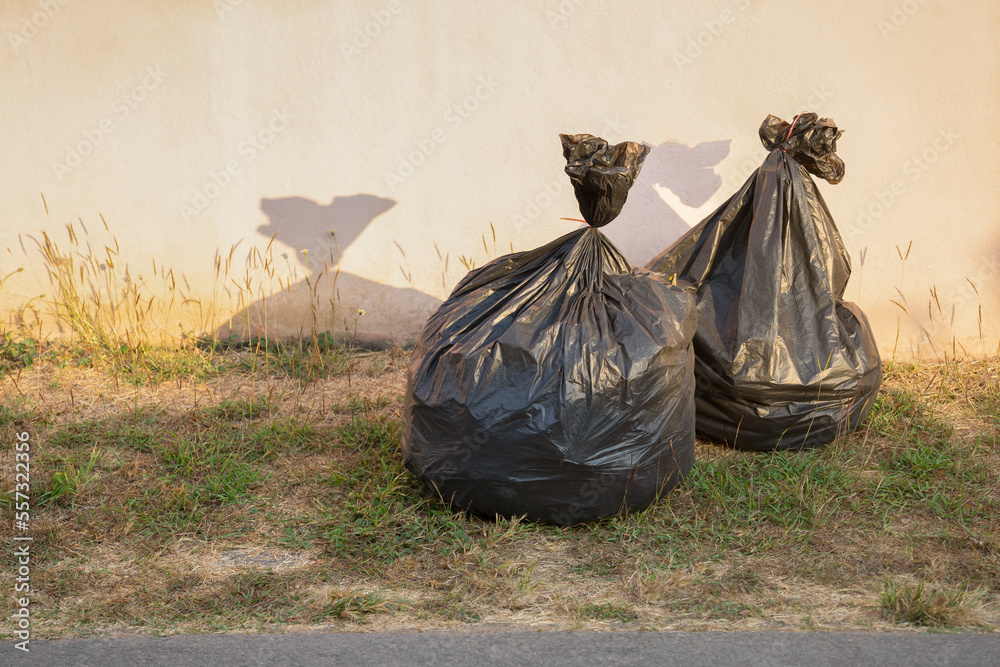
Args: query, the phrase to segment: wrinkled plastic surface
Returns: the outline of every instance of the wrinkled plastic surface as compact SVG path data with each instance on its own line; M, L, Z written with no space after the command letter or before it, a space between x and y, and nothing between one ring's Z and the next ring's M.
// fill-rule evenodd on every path
M842 300L851 270L850 259L831 215L808 171L835 183L843 179L844 164L834 152L840 132L832 121L803 113L792 125L770 115L759 129L763 145L771 151L758 171L722 206L649 264L647 268L690 281L697 286L698 330L695 336L698 430L741 448L757 450L794 449L825 444L857 427L868 412L881 384L881 361L867 318L856 305Z
M411 356L403 421L402 450L406 466L431 489L458 508L488 517L526 515L530 520L569 525L645 508L660 494L679 482L694 460L693 337L696 324L693 293L671 285L665 276L633 267L596 227L579 229L535 250L504 256L468 274L428 322ZM608 155L636 155L641 146L612 147L592 136L572 137L567 169L585 200L594 202L595 220L609 221L607 212L624 202L623 174ZM641 165L641 156L626 166L633 180ZM593 155L594 173L581 164Z
M560 135L567 164L565 171L569 176L584 219L592 227L602 227L618 216L626 200L628 191L633 184L650 149L644 145L633 142L624 142L612 146L602 139L587 134Z
M833 185L841 182L845 173L844 161L836 154L836 142L843 133L830 118L818 118L816 113L805 113L795 118L791 124L773 115L768 115L758 131L762 144L768 151L781 150L789 154L809 172L826 180Z

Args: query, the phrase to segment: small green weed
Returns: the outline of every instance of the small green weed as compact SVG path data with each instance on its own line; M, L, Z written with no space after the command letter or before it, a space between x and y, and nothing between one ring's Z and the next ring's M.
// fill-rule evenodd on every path
M599 620L604 620L617 621L621 623L628 623L637 620L639 617L635 611L627 607L620 605L616 605L610 602L599 604L588 604L583 607L581 611L581 617Z
M599 551L586 554L582 562L574 566L573 570L579 574L584 575L595 575L603 577L608 577L620 574L624 564L624 560L622 554L611 551Z
M266 396L261 396L255 398L239 400L224 400L204 410L205 415L220 419L232 421L252 420L264 416L270 415L275 406L273 400Z
M94 446L111 447L122 446L139 451L151 451L155 443L162 438L162 433L157 427L159 412L148 408L141 408L125 418L113 418L105 420L89 420L65 425L56 429L48 435L49 446L73 449L83 446Z
M914 436L941 445L947 444L955 432L950 425L933 415L924 402L911 391L899 390L892 390L879 394L867 421L873 431L883 436L888 436L904 443Z
M224 594L219 611L223 613L231 613L234 606L243 613L288 619L298 605L298 597L291 594L287 577L271 572L260 573L251 571L235 575L230 582L228 590Z
M43 420L34 414L28 406L27 400L21 397L16 397L0 404L0 432L7 436L6 429L15 427L19 428L24 427L29 425L37 427L44 424ZM5 441L7 442L11 441L9 437Z
M117 355L111 356L111 362L115 370L128 381L137 385L153 385L176 379L193 380L203 379L216 370L209 357L200 350L191 347L179 348L164 348L144 346L121 349Z
M14 369L31 367L39 355L39 342L33 338L15 338L12 334L0 332L0 371L9 371Z
M250 490L261 481L264 475L257 467L242 461L233 456L224 460L221 466L206 476L202 484L202 492L207 501L226 504L240 502L251 497Z
M382 396L374 400L356 395L350 397L342 403L338 403L333 406L333 411L339 413L346 413L350 414L365 413L383 408L389 405L389 398Z
M442 618L448 620L455 620L470 624L479 622L482 619L480 614L472 611L455 600L450 599L444 602L428 602L427 607Z
M448 545L457 540L454 548L460 549L465 531L461 526L467 520L428 496L409 472L403 469L398 452L399 442L399 418L371 414L368 418L355 416L349 425L339 431L340 439L353 450L354 458L333 473L326 481L338 492L329 502L317 502L318 519L313 522L319 538L333 555L350 559L353 566L365 572L377 572L404 555L414 554L423 547L434 544L443 538Z
M126 499L122 514L142 529L144 535L156 539L167 539L174 534L182 532L200 532L209 513L209 508L200 501L200 496L196 493L197 489L183 481L168 477L155 482L151 480L139 495L135 495Z
M317 335L315 340L304 338L289 342L260 339L253 339L246 343L237 342L236 348L247 351L240 354L238 364L243 370L254 372L264 370L302 381L305 385L323 378L333 377L350 369L351 347L326 332Z
M60 468L53 473L47 489L41 493L39 501L43 504L57 504L71 506L76 498L90 482L94 480L97 476L94 469L101 460L102 455L96 446L91 450L89 458L77 467L71 462L65 461Z
M346 426L338 428L336 432L343 443L355 450L371 449L380 450L387 449L394 450L398 446L400 434L400 422L398 418L392 418L385 415L373 415L371 416L354 416Z
M316 609L311 616L311 620L318 620L330 617L363 622L364 617L375 614L395 611L399 606L386 599L384 595L379 592L372 592L366 593L354 591L347 591L331 588L322 592L316 605Z
M277 417L270 421L248 426L244 435L246 448L262 459L270 459L279 454L301 450L318 450L324 441L322 435L316 428L293 417Z
M160 449L160 457L166 467L186 482L200 483L191 491L207 502L233 503L246 498L250 489L261 480L263 474L259 468L243 460L239 451L231 451L226 440L214 439L201 441L184 437L179 437Z
M884 472L870 492L870 497L875 501L871 508L874 512L928 510L944 518L955 519L966 525L983 520L994 513L995 499L977 489L989 489L992 485L993 474L971 447L962 445L952 439L953 434L947 425L936 425L932 431L938 435L927 435L927 431L911 433L907 440L885 453L879 467Z
M710 618L719 618L731 620L753 615L757 615L761 612L758 607L747 603L730 600L720 600L703 605L706 616Z
M889 579L883 586L879 599L880 605L888 617L899 623L909 623L914 625L936 627L957 627L977 624L979 619L978 601L982 594L980 590L970 591L963 587L950 591L930 589L924 580L915 585L901 584Z

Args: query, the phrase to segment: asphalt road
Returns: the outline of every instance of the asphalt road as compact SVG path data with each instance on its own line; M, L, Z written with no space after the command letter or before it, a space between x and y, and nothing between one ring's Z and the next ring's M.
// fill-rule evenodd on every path
M849 665L962 666L1000 666L1000 634L732 632L667 633L659 632L544 632L453 633L437 631L421 633L305 633L274 635L190 635L156 638L79 639L30 641L28 655L14 648L14 641L0 647L0 665L34 665L50 667L92 666L96 667L169 665L174 666L210 665L216 667L274 665L414 666L481 667L496 665L580 666L615 665L756 666L803 665L817 667Z

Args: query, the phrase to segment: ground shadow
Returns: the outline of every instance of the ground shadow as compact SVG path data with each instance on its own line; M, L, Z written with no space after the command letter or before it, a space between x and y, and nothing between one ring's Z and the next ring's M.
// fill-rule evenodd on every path
M652 146L620 216L603 230L634 265L642 266L670 245L711 212L706 204L721 186L722 179L714 170L730 153L730 139L706 142L691 146L673 140Z
M425 321L441 303L440 299L414 289L389 286L340 270L337 263L348 248L376 218L395 206L396 201L368 194L334 197L330 204L320 204L304 197L262 198L260 207L268 222L257 227L258 233L275 241L267 255L276 274L291 276L278 294L256 300L221 326L217 332L220 338L257 336L280 337L311 335L315 323L316 331L355 337L360 341L395 340L408 343L418 336ZM240 268L231 270L239 275Z

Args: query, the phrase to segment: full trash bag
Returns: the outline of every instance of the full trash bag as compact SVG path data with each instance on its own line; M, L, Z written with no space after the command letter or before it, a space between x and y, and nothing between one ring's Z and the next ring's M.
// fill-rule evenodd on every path
M808 113L796 117L792 124L770 115L760 127L760 138L769 155L739 191L696 227L648 264L647 268L693 282L697 287L698 330L695 337L697 422L699 431L741 448L757 450L794 449L825 444L857 427L869 411L882 381L881 363L871 328L863 312L854 304L841 300L851 272L850 259L828 209L809 172L836 185L844 176L844 163L834 151L841 132L831 120Z
M694 460L694 384L691 342L696 326L693 291L676 287L664 276L632 267L597 227L611 221L618 213L649 149L633 142L612 145L592 135L561 135L569 173L588 226L534 250L504 256L468 273L427 323L410 359L403 422L402 451L406 467L454 507L491 518L525 516L530 520L565 525L598 520L611 515L643 509L684 477Z

